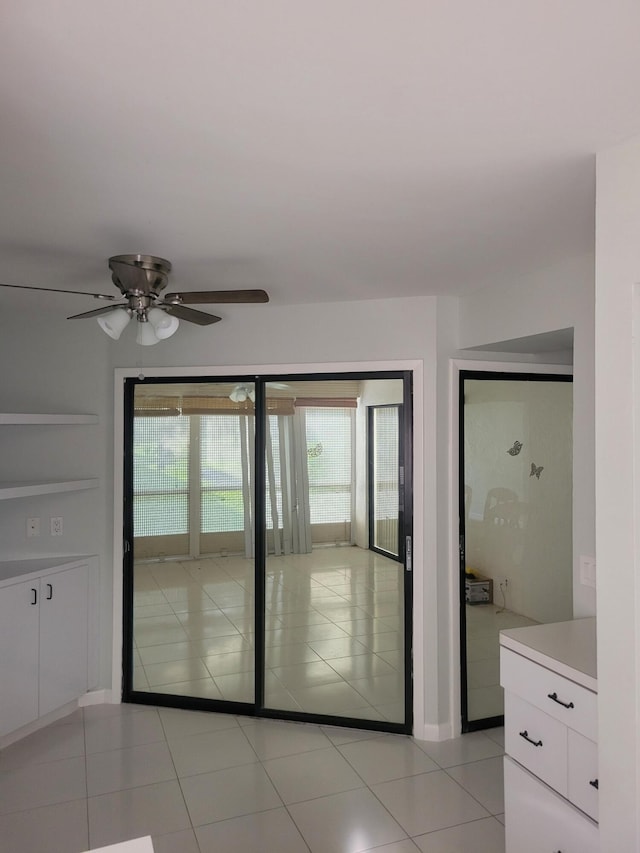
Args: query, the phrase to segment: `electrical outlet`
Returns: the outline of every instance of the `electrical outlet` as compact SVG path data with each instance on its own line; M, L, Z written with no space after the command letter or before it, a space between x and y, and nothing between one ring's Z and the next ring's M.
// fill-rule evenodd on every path
M40 537L40 517L27 518L27 538Z
M62 536L63 532L63 517L50 517L50 528L51 536Z

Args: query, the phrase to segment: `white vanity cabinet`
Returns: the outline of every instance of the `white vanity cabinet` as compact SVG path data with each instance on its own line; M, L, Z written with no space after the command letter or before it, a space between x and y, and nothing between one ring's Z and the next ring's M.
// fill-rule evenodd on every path
M62 557L0 563L0 645L2 652L0 659L0 738L81 697L93 684L90 622L94 613L93 592L96 588L97 562L95 557Z
M506 853L596 853L598 849L597 692L595 634L595 619L582 619L568 622L533 626L500 632L501 683L505 690L505 827Z

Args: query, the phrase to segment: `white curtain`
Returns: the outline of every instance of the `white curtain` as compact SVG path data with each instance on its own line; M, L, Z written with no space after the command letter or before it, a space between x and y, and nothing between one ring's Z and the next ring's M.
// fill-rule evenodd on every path
M299 553L307 553L312 550L307 459L307 446L304 409L298 409L294 415L272 415L267 418L265 426L265 439L266 493L265 509L268 552L273 552L276 556ZM255 479L255 468L253 455L250 451L255 437L255 418L242 416L238 419L241 433L243 498L245 519L245 553L247 557L253 557L255 542L255 515L253 483Z

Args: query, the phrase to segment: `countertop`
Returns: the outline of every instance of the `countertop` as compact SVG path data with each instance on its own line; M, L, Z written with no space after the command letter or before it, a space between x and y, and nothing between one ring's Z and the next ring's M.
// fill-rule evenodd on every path
M588 617L564 622L537 625L500 631L500 645L524 656L597 693L596 626L596 617Z

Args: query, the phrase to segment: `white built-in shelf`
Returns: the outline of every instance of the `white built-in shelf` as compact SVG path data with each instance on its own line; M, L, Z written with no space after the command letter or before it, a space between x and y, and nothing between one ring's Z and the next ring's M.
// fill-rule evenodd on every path
M56 414L34 413L0 413L0 425L79 425L98 424L98 419L97 415L89 414Z
M97 488L99 482L97 478L75 480L52 480L32 482L0 482L0 500L21 498L26 497L84 490Z

